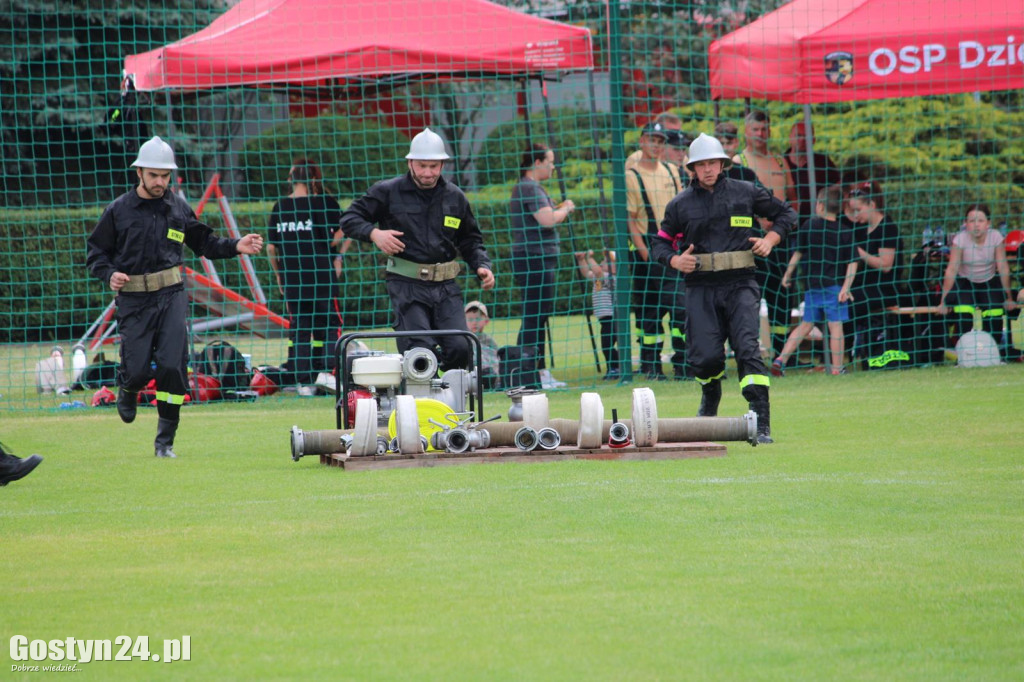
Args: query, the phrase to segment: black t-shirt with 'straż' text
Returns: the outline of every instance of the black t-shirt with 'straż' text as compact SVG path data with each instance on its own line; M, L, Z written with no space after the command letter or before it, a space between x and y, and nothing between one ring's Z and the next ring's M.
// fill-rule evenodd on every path
M285 197L278 201L272 209L269 228L269 241L278 251L280 269L285 286L299 286L331 283L333 278L331 241L335 232L339 227L341 212L339 204L331 196L316 195L300 197Z

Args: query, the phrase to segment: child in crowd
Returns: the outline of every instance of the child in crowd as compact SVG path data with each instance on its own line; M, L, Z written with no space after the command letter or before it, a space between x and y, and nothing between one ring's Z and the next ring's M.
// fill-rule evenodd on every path
M976 311L980 316L983 330L991 334L997 342L1002 338L1002 352L1005 360L1016 360L1019 354L1013 346L1008 334L1002 334L1003 316L1016 307L1012 294L1010 272L1003 236L996 230L991 228L991 212L988 205L978 203L968 207L963 228L952 240L949 259L944 275L938 310L940 315L954 314L958 337L971 329Z
M468 330L474 334L480 342L482 351L481 363L483 375L481 379L485 388L497 388L500 368L497 342L489 335L483 331L489 322L489 317L486 305L475 299L466 304L464 309Z
M797 233L798 241L782 280L782 285L788 288L798 265L807 254L801 274L805 292L804 315L801 322L790 334L782 351L772 364L771 370L774 376L782 376L788 360L817 323L827 322L831 357L831 375L845 374L844 363L845 343L843 323L849 320L848 302L853 299L850 292L858 266L858 257L848 230L843 230L837 218L842 206L842 190L838 185L820 189L817 196L816 216L806 221ZM845 264L845 277L840 284L839 271Z
M614 300L616 269L615 252L606 249L604 261L600 264L595 261L592 249L586 252L577 252L575 256L583 277L592 281L592 305L594 315L600 323L602 351L605 357L607 371L603 379L608 380L618 379L622 374L617 343L617 335L614 322Z

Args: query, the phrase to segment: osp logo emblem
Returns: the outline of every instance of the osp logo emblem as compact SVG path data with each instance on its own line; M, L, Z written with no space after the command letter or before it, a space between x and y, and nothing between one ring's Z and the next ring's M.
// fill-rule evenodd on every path
M837 52L828 53L824 58L825 66L825 77L833 84L842 86L849 82L853 77L853 55L848 52Z

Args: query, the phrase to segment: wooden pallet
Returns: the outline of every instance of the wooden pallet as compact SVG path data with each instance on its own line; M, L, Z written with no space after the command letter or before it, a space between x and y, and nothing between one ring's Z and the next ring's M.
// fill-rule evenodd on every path
M685 443L664 443L649 447L638 448L630 446L625 448L615 449L604 446L599 449L583 449L573 446L565 446L552 450L521 451L513 447L492 448L457 454L442 452L433 452L415 455L388 454L379 456L365 456L355 457L342 453L320 455L321 464L351 470L361 470L428 467L469 464L541 462L549 462L569 460L620 460L637 461L719 457L727 455L726 445L709 442L689 442Z

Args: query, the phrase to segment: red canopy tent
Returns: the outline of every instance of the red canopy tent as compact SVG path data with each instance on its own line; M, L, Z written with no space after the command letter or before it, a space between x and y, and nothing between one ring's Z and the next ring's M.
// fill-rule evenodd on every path
M314 86L341 85L398 76L456 77L501 74L534 74L593 69L591 34L589 30L520 13L483 0L386 0L242 0L206 28L170 45L125 58L124 71L138 90L202 90L229 86L291 84Z
M747 98L777 100L805 104L1024 88L1024 2L1000 0L795 0L712 43L708 51L712 98L717 99Z

